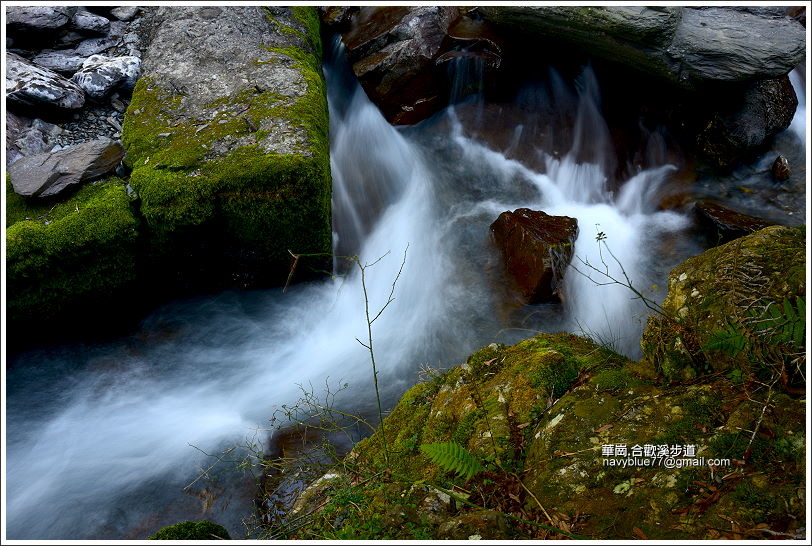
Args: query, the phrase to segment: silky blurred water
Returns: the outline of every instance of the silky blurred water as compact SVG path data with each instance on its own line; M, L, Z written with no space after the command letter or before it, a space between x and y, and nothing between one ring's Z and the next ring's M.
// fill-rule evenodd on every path
M295 404L304 389L311 392L347 384L333 402L340 408L375 419L369 351L357 341L367 341L364 288L372 317L394 297L373 325L374 346L384 404L388 409L415 380L420 366L447 368L460 363L471 351L492 342L513 343L538 331L586 333L635 359L639 354L639 336L648 311L629 289L608 279L627 281L659 301L669 268L699 250L686 233L688 219L675 212L659 210L658 202L678 167L666 164L640 169L612 189L608 183L616 157L599 106L599 85L588 67L571 83L551 71L543 108L562 119L566 108L575 120L567 139L554 139L555 150L522 140L554 122L541 115L514 129L511 146L533 149L537 162L524 162L472 135L490 130L481 123L481 97L464 100L418 126L398 130L387 124L343 65L336 63L327 70L330 105L336 278L282 290L232 292L175 302L153 312L136 334L102 344L77 344L38 349L14 356L7 377L7 530L10 539L142 539L164 525L187 519L208 519L226 525L234 538L245 535L241 520L251 517L255 490L251 477L232 470L235 463L210 457L254 439L267 448L269 420L281 404ZM561 304L523 305L509 287L488 227L501 212L521 207L577 218L580 229ZM210 465L209 477L190 484ZM367 266L362 286L358 263Z

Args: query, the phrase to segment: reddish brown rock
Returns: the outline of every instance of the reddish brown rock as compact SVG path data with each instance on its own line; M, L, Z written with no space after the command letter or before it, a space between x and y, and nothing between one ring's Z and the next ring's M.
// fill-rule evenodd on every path
M771 173L774 179L778 181L784 181L790 178L791 173L788 160L785 156L779 155L775 160L773 164L771 169Z
M700 201L695 204L695 209L700 225L706 229L708 235L722 244L775 224L764 219L739 212L711 201Z
M496 70L500 67L502 47L498 38L487 23L462 15L460 8L452 6L388 7L336 8L322 8L321 13L322 22L331 29L340 32L353 70L370 99L378 107L389 122L398 125L416 124L447 106L451 88L449 62L464 57L477 58L486 70ZM457 90L457 95L468 94Z
M537 303L555 301L560 298L559 286L564 270L572 258L573 246L578 234L577 219L564 216L552 216L540 211L521 208L511 212L503 212L491 226L491 231L497 245L502 251L506 270L524 299L529 303Z

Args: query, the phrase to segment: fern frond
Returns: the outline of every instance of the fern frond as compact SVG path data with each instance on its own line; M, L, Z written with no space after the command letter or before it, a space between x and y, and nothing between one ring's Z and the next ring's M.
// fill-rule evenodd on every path
M728 323L724 329L715 331L710 335L709 341L701 348L704 350L717 350L725 353L732 357L736 356L743 351L747 343L744 333L735 325Z
M419 449L435 464L436 464L446 471L452 472L468 480L476 473L485 469L477 458L462 446L455 442L443 442L441 443L422 444Z

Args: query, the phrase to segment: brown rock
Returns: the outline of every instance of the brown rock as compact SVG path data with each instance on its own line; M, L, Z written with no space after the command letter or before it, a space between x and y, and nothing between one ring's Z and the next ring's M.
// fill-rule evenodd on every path
M523 298L529 303L536 303L554 301L560 297L559 284L565 269L572 257L574 243L578 234L577 219L564 216L552 216L540 211L521 208L512 212L504 211L490 227L497 246L502 250L506 271L515 283Z
M459 8L450 6L433 7L363 7L357 15L353 27L341 36L354 70L369 97L381 110L388 121L395 124L412 124L422 120L444 107L444 80L435 68L436 59L444 52L443 45L448 28L459 15Z
M695 204L695 209L700 225L704 226L709 236L718 240L718 244L726 243L735 239L775 224L764 219L739 212L711 201L700 201Z
M789 163L786 157L779 155L775 160L773 164L771 169L771 173L774 179L778 181L783 181L787 180L790 176L790 170Z

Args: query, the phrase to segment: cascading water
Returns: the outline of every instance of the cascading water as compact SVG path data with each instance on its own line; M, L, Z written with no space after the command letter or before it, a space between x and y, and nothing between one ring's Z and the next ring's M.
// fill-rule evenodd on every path
M81 345L32 351L16 357L8 374L7 415L7 534L12 539L142 538L162 526L184 519L208 518L226 524L234 536L241 536L239 519L252 511L252 491L238 475L211 486L207 480L188 485L214 461L198 452L219 453L266 428L274 407L297 402L301 384L317 390L326 382L351 385L335 402L350 412L372 414L372 374L367 350L355 339L365 339L364 297L358 268L338 257L340 277L287 292L230 293L172 304L152 315L134 337L98 346ZM466 135L460 110L453 109L417 127L398 131L386 123L355 82L346 90L343 69L335 68L329 76L336 243L336 256L358 255L367 268L365 281L373 314L384 305L402 265L393 300L374 325L374 342L385 404L389 407L414 380L418 365L453 366L473 350L492 341L511 343L529 335L526 329L582 331L615 343L615 347L634 356L643 310L624 286L600 286L572 269L566 272L566 304L525 307L508 303L498 254L489 241L488 226L500 212L523 206L578 218L581 234L575 246L576 259L604 268L595 234L605 232L608 245L638 287L661 281L670 264L651 251L664 233L675 233L685 225L680 215L656 211L652 198L674 168L666 165L636 173L615 195L607 188L608 136L595 100L597 90L589 70L585 72L575 100L562 91L565 100L579 105L571 152L559 156L539 148L547 171L542 174ZM616 263L606 260L611 275L622 276ZM210 472L227 469L225 461Z

